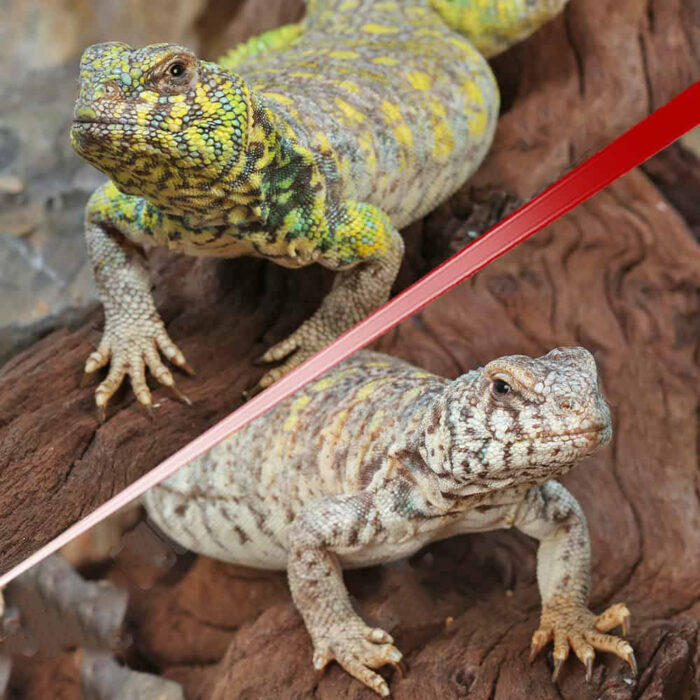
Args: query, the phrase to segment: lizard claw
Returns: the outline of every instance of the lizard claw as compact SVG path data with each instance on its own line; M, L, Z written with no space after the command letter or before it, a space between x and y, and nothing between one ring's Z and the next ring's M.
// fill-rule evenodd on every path
M319 327L313 317L302 325L288 337L270 348L257 360L255 364L266 364L274 362L282 362L278 366L274 367L264 374L258 383L262 389L266 388L311 357L332 341L336 334L331 333Z
M242 391L241 396L246 403L248 401L263 391L263 387L258 383Z
M584 665L586 681L591 682L596 650L611 652L627 662L636 676L637 666L632 648L629 643L618 637L602 633L620 625L624 627L630 615L629 610L622 604L613 605L598 616L594 615L583 605L560 598L544 605L540 628L533 634L530 655L531 662L550 639L554 640L554 668L552 676L553 683L557 681L564 662L572 650Z
M186 361L182 353L168 336L160 320L134 326L130 320L120 319L119 322L108 322L98 349L89 356L85 365L85 374L80 386L84 386L90 375L109 364L109 371L105 379L100 383L95 391L95 396L100 422L104 422L106 414L106 406L127 376L130 378L134 393L140 404L147 408L151 403L151 394L146 381L146 370L149 370L159 383L169 388L185 404L190 405L191 401L177 389L171 372L162 361L160 353L189 374L193 374L193 370Z
M386 697L390 694L389 687L385 679L373 670L389 664L400 673L406 673L402 663L403 655L394 645L392 637L382 629L365 627L364 630L351 629L335 630L325 635L323 640L316 640L313 661L316 672L320 673L330 661L335 660L351 675L381 696Z
M546 631L539 629L532 636L529 658L529 662L532 664L539 653L549 641L552 635Z
M553 683L557 682L561 669L565 659L557 658L554 662L554 667L551 679Z
M190 376L196 376L196 372L187 361L182 362L184 363L178 364L178 365L184 372Z
M405 677L407 675L408 671L407 663L403 660L396 662L390 662L390 664L401 677Z
M169 388L170 392L181 402L189 406L193 405L192 404L192 400L183 393L178 389L174 382Z

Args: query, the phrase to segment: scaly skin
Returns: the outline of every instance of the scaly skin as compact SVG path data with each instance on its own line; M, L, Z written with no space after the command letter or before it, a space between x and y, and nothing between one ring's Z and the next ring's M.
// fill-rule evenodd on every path
M388 695L388 683L372 669L401 662L401 655L386 631L370 627L353 611L340 569L371 565L410 556L427 543L461 533L515 527L539 540L537 575L543 604L542 624L533 636L532 657L553 637L556 677L571 648L591 672L594 649L614 652L636 669L631 645L605 633L620 624L626 629L629 613L625 605L615 605L597 617L587 609L590 583L590 546L585 517L573 497L554 480L612 437L609 409L598 387L595 360L584 348L559 348L536 360L523 356L504 356L451 382L382 354L361 352L312 383L151 490L145 495L145 505L153 521L181 546L218 559L259 568L286 568L293 598L304 619L314 645L314 664L319 671L332 659L380 695Z
M136 50L120 42L92 46L84 53L71 137L76 151L112 179L90 199L85 217L88 246L106 321L102 342L86 363L87 374L111 362L110 372L95 393L100 412L127 374L140 403L150 407L151 399L145 376L147 366L161 383L174 387L173 374L160 360L158 349L177 366L186 367L184 356L168 336L152 300L146 265L136 247L158 245L193 255L265 257L290 268L317 263L342 273L316 314L288 338L265 353L263 361L286 361L263 376L260 386L267 386L387 300L404 252L398 229L423 216L460 187L478 167L492 140L499 107L497 84L478 46L490 55L528 34L558 12L567 0L402 0L311 0L304 22L268 32L236 49L218 64L200 60L187 48L163 43Z

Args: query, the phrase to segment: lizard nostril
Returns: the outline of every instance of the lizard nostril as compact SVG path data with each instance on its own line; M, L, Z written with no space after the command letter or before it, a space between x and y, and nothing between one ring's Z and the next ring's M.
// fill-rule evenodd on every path
M569 397L560 400L559 404L562 409L567 410L572 410L580 413L581 408L581 404L575 399Z

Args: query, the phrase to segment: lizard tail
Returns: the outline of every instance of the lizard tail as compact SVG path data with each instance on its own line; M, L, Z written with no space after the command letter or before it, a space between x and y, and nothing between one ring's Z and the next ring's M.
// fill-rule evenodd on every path
M568 0L428 0L431 6L451 28L466 36L485 57L492 57L527 37L562 11Z

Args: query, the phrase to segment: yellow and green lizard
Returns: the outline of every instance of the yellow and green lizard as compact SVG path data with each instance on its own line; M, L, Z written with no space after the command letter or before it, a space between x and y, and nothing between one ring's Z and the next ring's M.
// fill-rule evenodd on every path
M310 0L302 22L268 32L235 49L218 63L204 61L182 46L161 43L136 50L120 42L90 46L83 55L71 139L78 153L111 179L90 198L86 213L87 245L105 315L105 330L98 349L89 356L84 369L88 375L110 363L109 374L95 391L99 414L127 374L139 403L151 408L146 368L163 384L174 388L174 378L159 355L188 370L184 356L168 335L151 296L147 266L140 248L159 245L192 255L230 257L248 255L267 258L290 268L317 263L340 273L317 312L284 341L269 349L262 358L265 362L285 361L262 376L263 388L306 359L388 299L404 250L398 229L425 215L459 188L479 166L492 141L499 109L498 87L486 59L530 34L562 9L567 0Z

